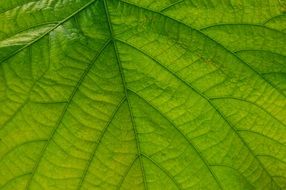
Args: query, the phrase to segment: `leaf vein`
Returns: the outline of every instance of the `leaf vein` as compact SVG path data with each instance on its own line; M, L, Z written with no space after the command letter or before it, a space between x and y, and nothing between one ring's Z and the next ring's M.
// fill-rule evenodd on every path
M84 79L87 75L90 70L96 61L100 56L105 49L111 41L109 39L103 46L99 52L94 58L91 62L87 67L81 76L75 87L68 100L59 118L56 125L52 131L49 138L48 138L47 142L42 149L39 157L33 169L32 170L32 174L26 186L26 190L28 190L31 184L33 178L46 150L48 146L52 140L66 113L70 104L71 104L73 98L78 91L78 90L82 83Z
M283 96L286 98L286 95L278 89L268 80L259 72L246 62L244 61L237 55L222 44L217 41L204 33L201 31L186 24L180 21L166 15L162 13L154 11L144 7L139 6L135 4L121 0L118 0L118 1L128 5L131 6L139 8L137 9L142 9L146 11L153 12L151 13L157 14L168 19L173 21L186 27L196 32L206 39L210 40L211 41L223 49L230 54L240 62L257 75L264 81Z
M253 151L248 145L238 132L236 129L228 120L224 115L218 108L210 99L210 98L206 96L187 82L163 65L157 60L151 56L134 46L128 43L117 39L119 41L133 48L139 52L153 60L156 63L171 74L180 81L184 84L190 88L196 93L208 102L209 104L217 113L226 123L233 131L237 136L243 144L248 150L253 157L256 158L256 159L259 164L267 174L270 178L272 182L273 180L273 179L268 171L269 170L266 170L264 166L261 162L256 156Z
M136 144L137 148L137 152L140 156L141 152L141 149L138 137L138 133L136 128L133 113L132 115L131 105L128 97L127 86L125 79L124 73L119 56L118 50L115 42L114 37L112 25L110 17L108 11L108 7L106 1L107 0L103 0L105 13L106 15L109 28L110 34L113 40L113 45L117 62L118 64L120 74L123 85L124 91L126 98L128 106L130 116L132 124L135 137ZM143 177L144 189L148 189L145 172L144 173L144 168L143 163L141 157L139 157L141 172Z
M160 111L148 101L144 98L138 94L134 91L130 89L127 89L141 99L148 105L150 106L158 113L169 122L176 131L182 136L195 151L200 158L211 174L221 190L222 188L223 190L222 186L217 177L210 167L208 166L210 165L207 160L203 157L201 152L199 150L194 144L181 130L177 128L175 124Z
M109 120L106 124L106 125L102 131L96 144L89 159L87 164L81 177L80 183L79 184L78 189L81 189L82 186L84 181L93 159L94 159L95 156L98 148L99 147L102 140L108 128L112 122L115 116L123 103L125 102L126 98L127 97L123 97L122 99L116 107Z

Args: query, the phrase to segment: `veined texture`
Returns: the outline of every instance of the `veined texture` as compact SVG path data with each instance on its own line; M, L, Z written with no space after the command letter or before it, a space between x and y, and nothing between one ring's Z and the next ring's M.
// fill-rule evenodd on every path
M0 0L0 189L7 190L150 190L273 190L286 189L286 4L285 0Z

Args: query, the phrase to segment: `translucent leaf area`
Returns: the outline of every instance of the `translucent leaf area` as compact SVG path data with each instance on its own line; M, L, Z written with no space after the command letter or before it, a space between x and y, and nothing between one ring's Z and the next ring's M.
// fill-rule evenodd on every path
M193 190L286 190L286 0L0 0L0 190Z

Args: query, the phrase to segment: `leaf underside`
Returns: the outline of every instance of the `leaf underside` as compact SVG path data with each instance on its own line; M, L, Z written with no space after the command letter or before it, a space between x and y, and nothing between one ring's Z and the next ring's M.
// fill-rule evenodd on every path
M211 190L215 189L240 190L263 189L267 190L286 189L286 8L286 2L281 0L99 0L0 0L0 190L91 190L96 189L109 190L116 189L135 190L148 189L163 190L180 189Z

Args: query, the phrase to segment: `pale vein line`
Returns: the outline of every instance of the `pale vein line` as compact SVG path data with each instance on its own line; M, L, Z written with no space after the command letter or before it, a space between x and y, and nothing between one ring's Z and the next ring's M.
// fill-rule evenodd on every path
M271 155L262 154L258 154L260 155L256 155L260 157L265 157L270 158L274 160L276 160L284 164L285 165L286 165L286 161L283 160L279 158L275 157Z
M0 59L0 64L1 64L12 57L20 52L24 49L32 45L44 37L57 28L79 13L84 10L97 1L98 0L93 0L91 1L70 15L66 18L61 21L49 30L37 38L33 40L29 43L21 48L15 51L6 57L1 60Z
M163 65L157 60L151 56L134 46L128 43L117 39L119 41L122 43L127 45L136 50L144 55L148 57L160 66L165 70L171 74L180 81L187 86L192 89L195 93L199 95L209 103L209 104L217 113L228 125L233 131L237 136L243 144L249 151L250 153L257 161L262 168L267 174L270 178L272 182L273 180L269 172L265 168L263 164L261 162L255 155L253 151L248 145L238 132L236 129L228 120L224 115L212 101L206 96L198 90L195 88L189 83L184 80L178 76L173 72L169 69ZM276 183L275 180L274 182Z
M209 166L211 166L210 165L207 160L203 157L202 153L200 152L198 147L196 147L194 143L179 129L177 128L175 124L160 111L157 108L144 98L132 90L131 89L127 89L130 91L136 95L136 96L142 100L148 105L152 108L158 113L165 119L167 120L169 124L171 124L174 129L184 138L193 149L199 157L210 173L217 184L220 188L221 189L223 189L221 184L218 178Z
M277 118L267 110L261 106L257 104L254 102L249 101L244 99L232 97L212 97L208 99L213 100L234 100L244 102L254 106L260 109L275 120L279 123L285 127L286 127L286 124L285 124L280 120Z
M8 125L9 123L13 121L13 119L17 116L15 115L19 114L30 101L30 97L32 92L33 92L34 88L39 81L43 78L47 71L43 73L39 78L34 81L31 87L30 87L26 97L24 101L20 103L18 104L20 104L18 108L14 111L14 113L10 115L8 119L3 123L0 129L0 131L4 129L4 127ZM31 61L32 63L32 60Z
M96 145L93 150L89 160L85 168L79 184L78 189L81 189L83 183L86 177L87 173L94 158L96 154L98 147L99 147L102 140L107 130L114 118L121 106L125 101L126 99L126 97L123 97L122 99L116 107L109 120L104 128L101 133L96 144Z
M109 13L108 14L108 9L107 5L106 0L103 0L104 4L105 13L107 18L108 23L110 32L110 34L113 40L113 44L116 58L118 64L119 70L121 77L123 85L126 98L130 115L134 133L137 149L138 154L141 154L141 149L138 137L138 133L135 124L134 117L132 113L131 106L128 96L127 87L125 79L125 75L124 75L122 66L120 60L117 47L115 42L114 39L113 29L112 26ZM148 189L146 178L144 170L143 162L141 157L139 157L141 171L142 173L144 185L144 189Z
M284 144L277 140L271 137L267 136L264 134L260 132L255 131L246 129L237 129L238 132L245 133L252 133L254 135L260 136L264 138L274 142L280 145L285 147L286 145L286 144Z
M242 179L245 179L246 183L247 182L254 190L255 188L253 185L245 175L245 174L242 173L237 169L231 166L224 165L220 164L214 164L209 166L214 167L218 167L227 168L233 170L239 174L242 175L240 176L244 178Z
M42 142L46 142L48 140L46 139L37 139L35 140L27 141L21 144L19 144L14 147L13 147L1 156L0 161L1 163L4 159L4 158L14 151L23 146L29 144Z
M47 35L61 25L67 21L71 18L79 13L97 1L98 0L92 0L92 1L88 3L84 6L75 12L73 13L65 19L60 22L52 28L39 37L34 40L28 44L17 50L11 54L7 57L1 60L0 63L1 64L26 48L30 47L30 46L38 41ZM11 122L16 115L20 112L29 101L29 95L28 96L24 102L22 103L21 104L17 109L10 117L7 121L4 122L3 126L5 126L10 122ZM34 87L37 81L38 82L39 80L40 79L36 80L31 88L29 93L30 94ZM2 129L1 127L0 129Z
M35 29L46 26L50 25L49 29L50 27L51 29L53 25L54 28L58 23L59 22L43 22L45 23L41 23L27 28L22 30L16 31L15 33L5 37L5 38L0 40L0 42L10 39L22 33L24 33L30 30Z
M179 0L175 2L170 4L167 6L161 9L160 12L163 12L175 6L184 2L186 0Z
M286 16L285 12L284 14L277 15L268 19L262 23L264 25L273 20L280 17L285 17Z
M140 155L136 156L135 158L129 166L123 175L121 179L118 184L117 190L120 190L122 185L130 171L133 166L138 158L139 158Z
M25 5L30 3L34 3L40 0L27 0L29 1L24 1L24 3L21 2L21 4L17 3L16 2L16 6L7 8L0 11L0 14L2 14L6 12L10 11L19 7L21 7Z
M250 26L257 27L269 30L275 32L279 33L283 35L285 34L285 33L279 30L272 28L262 25L258 24L246 23L222 23L218 24L215 24L203 27L204 28L199 29L200 31L207 30L214 27L232 26Z
M245 50L240 50L233 52L236 54L238 54L238 57L240 53L244 53L255 52L267 53L275 55L279 57L284 57L285 59L286 55L284 55L280 53L274 52L270 50L255 49L243 49Z
M50 135L47 142L41 151L40 156L37 160L37 161L33 169L32 170L32 174L26 186L26 190L28 190L31 184L33 178L46 150L51 141L56 133L56 132L62 121L66 113L68 108L71 103L73 98L77 92L83 81L92 67L96 61L100 56L104 50L108 45L111 41L112 40L108 40L104 45L100 51L94 58L92 61L85 70L81 76L74 89L68 100L67 104L65 106L61 115L58 120L56 125Z
M182 189L183 189L180 185L175 179L174 176L173 176L164 168L158 163L152 159L152 158L147 155L142 153L141 155L143 156L158 168L164 173L166 174L164 175L167 175L179 190Z
M0 189L3 189L4 188L9 184L15 180L16 180L23 177L30 175L31 175L30 171L29 173L25 173L14 177L10 179L4 184L0 187Z
M201 31L190 26L180 21L166 15L162 13L154 11L144 7L142 7L132 3L123 1L124 0L118 0L118 1L128 5L131 6L139 8L137 9L142 9L146 11L151 12L171 20L192 30L196 32L206 39L210 40L211 41L223 49L228 53L229 53L233 56L239 61L252 71L262 79L268 84L275 90L280 94L285 97L286 97L286 95L279 89L278 89L268 80L259 72L257 71L250 65L246 62L241 59L240 57L220 43L214 39L207 35Z

